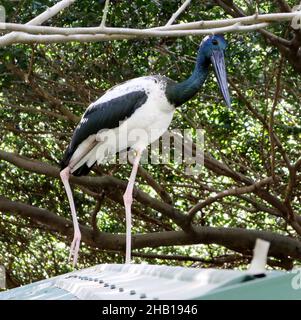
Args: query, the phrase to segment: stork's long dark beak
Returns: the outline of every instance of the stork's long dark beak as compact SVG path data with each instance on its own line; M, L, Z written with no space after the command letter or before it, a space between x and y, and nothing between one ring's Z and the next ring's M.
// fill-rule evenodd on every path
M219 50L214 50L211 56L211 60L214 67L219 86L227 106L231 109L231 103L230 96L228 88L227 77L226 73L224 56L223 51Z

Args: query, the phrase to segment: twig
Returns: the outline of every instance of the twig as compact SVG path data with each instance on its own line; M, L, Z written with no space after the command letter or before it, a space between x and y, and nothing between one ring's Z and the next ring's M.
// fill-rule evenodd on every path
M31 76L33 66L34 58L35 48L36 47L32 46L32 50L31 54L30 63L29 65L27 74L25 74L24 79L25 77L25 82L28 83L29 81L30 76Z
M286 1L282 0L276 0L276 2L278 2L280 9L283 11L291 12L291 8Z
M106 21L109 8L109 1L111 0L106 0L103 12L103 15L102 20L100 26L101 28L105 28L105 25Z
M138 174L154 189L164 202L171 204L173 203L172 199L168 193L150 174L141 166L139 166L138 170Z
M278 103L280 92L280 84L281 76L283 61L283 56L281 56L280 62L279 64L277 76L276 81L276 85L274 98L272 108L270 114L268 130L269 132L271 147L271 159L270 157L271 165L271 173L274 180L275 178L275 138L273 129L274 121L274 114L276 107Z
M153 29L162 30L174 30L195 29L201 29L218 27L222 27L232 25L236 23L241 23L245 25L251 24L249 25L265 22L270 23L274 22L278 22L291 21L295 17L300 15L301 13L297 11L289 13L272 13L256 15L256 14L248 16L237 17L228 19L213 20L209 20L205 21L204 20L186 23L182 23L168 26L162 26Z
M99 196L99 197L96 201L96 203L95 207L91 216L91 225L94 232L96 232L98 231L97 224L97 215L101 207L105 194L104 190Z
M25 24L28 25L39 25L48 20L64 9L69 6L75 2L75 0L62 0L36 17ZM12 43L13 39L18 36L18 32L13 32L0 37L0 47L4 46L8 43ZM6 24L1 23L0 25L0 29L6 29Z
M208 198L204 201L194 206L189 210L188 214L190 221L192 220L194 216L198 211L211 204L223 198L228 196L239 195L252 192L257 189L258 189L267 184L269 184L273 182L273 178L271 177L267 177L249 186L245 186L236 188L232 188L221 192L214 196Z
M299 158L296 162L294 166L297 172L300 168L301 166L301 158Z
M172 24L182 12L186 9L189 4L190 4L191 0L187 0L185 1L184 1L182 5L179 8L172 16L168 22L167 21L166 26L168 26Z
M265 129L269 130L269 126L264 117L259 111L255 109L245 96L243 92L239 89L231 78L228 79L230 85L234 88L237 93L239 98L244 102L247 108L252 114L256 118L262 123ZM279 151L281 154L288 168L292 167L291 166L290 161L284 148L280 140L275 132L272 132L275 143L279 149Z

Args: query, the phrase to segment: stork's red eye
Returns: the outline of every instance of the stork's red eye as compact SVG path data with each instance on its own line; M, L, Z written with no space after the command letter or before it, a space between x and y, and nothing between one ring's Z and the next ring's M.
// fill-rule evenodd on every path
M212 42L213 45L217 45L218 43L219 42L215 39L213 39Z

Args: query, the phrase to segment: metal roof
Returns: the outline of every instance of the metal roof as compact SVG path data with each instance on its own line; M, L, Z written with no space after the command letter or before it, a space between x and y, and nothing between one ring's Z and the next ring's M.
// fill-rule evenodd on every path
M264 276L259 278L243 271L190 268L139 264L101 264L90 268L80 270L20 287L0 293L0 300L119 300L156 299L261 299L301 299L301 285L296 287L292 283L299 283L296 277L300 278L301 270L293 272L283 272L277 271L267 272Z

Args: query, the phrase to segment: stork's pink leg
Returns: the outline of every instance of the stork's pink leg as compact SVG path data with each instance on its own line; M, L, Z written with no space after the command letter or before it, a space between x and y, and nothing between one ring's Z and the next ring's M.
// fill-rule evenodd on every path
M60 172L60 176L65 188L69 202L70 208L71 210L74 229L74 237L70 248L69 261L70 261L72 257L73 255L73 266L75 266L77 262L80 243L81 237L81 233L80 231L75 208L74 201L72 193L69 182L70 171L70 167L68 166Z
M142 152L140 149L137 153L133 163L133 167L132 170L127 187L127 188L123 196L126 214L126 256L125 263L127 264L131 262L131 225L132 227L131 218L131 207L133 200L133 190L137 172L139 163L141 158Z

